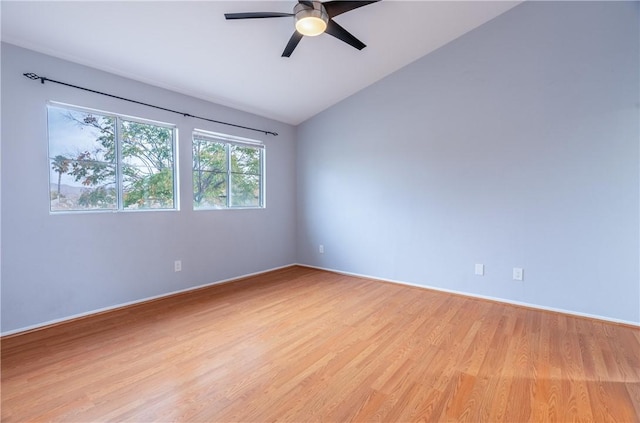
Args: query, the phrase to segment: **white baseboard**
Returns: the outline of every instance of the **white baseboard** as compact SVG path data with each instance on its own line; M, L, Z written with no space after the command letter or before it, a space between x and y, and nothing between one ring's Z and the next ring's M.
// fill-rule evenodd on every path
M196 290L220 284L227 283L246 278L294 266L306 267L345 275L364 278L403 285L427 289L475 298L483 299L512 305L582 317L633 326L640 327L640 322L636 322L568 310L488 296L417 284L350 272L298 263L294 263L286 265L205 284L127 302L64 317L0 333L2 337L32 330L84 317L146 302Z
M193 291L215 285L232 282L238 280L294 266L297 264L292 264L286 265L244 275L217 281L166 293L118 304L68 316L61 318L39 323L32 325L0 333L0 337L2 337L28 331L76 319L117 309L142 303L182 293Z
M334 273L380 281L433 290L448 293L474 298L483 299L523 307L559 313L603 321L613 323L635 326L640 328L640 322L630 321L603 316L562 309L523 302L510 300L502 298L488 296L460 291L451 290L443 288L426 285L422 285L401 281L388 279L367 275L349 272L328 268L321 267L298 263L297 266L305 267L327 271Z

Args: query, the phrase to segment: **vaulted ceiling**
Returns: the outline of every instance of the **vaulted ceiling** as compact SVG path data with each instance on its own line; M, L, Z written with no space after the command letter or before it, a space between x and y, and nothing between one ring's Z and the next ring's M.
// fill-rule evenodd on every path
M296 1L4 1L0 2L2 21L1 33L3 41L144 82L295 125L300 123L336 103L517 5L518 1L383 1L345 13L334 19L368 46L360 51L326 34L315 37L304 37L290 58L282 58L281 54L294 29L293 17L226 21L223 13L264 11L291 13ZM64 80L64 75L44 75L50 78Z

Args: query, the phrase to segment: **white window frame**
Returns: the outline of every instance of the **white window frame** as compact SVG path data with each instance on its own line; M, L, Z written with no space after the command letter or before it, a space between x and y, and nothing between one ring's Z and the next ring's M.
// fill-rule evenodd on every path
M88 209L66 210L51 210L51 202L49 199L49 214L57 214L93 213L148 212L179 211L179 184L178 179L179 175L178 166L178 129L176 124L169 123L91 108L54 101L47 101L47 114L50 107L62 108L82 113L93 113L104 116L110 117L115 119L114 135L115 139L116 161L115 163L116 173L115 183L116 187L116 208L112 209ZM124 208L124 187L123 185L124 181L122 157L121 123L123 120L133 122L158 126L171 129L172 135L173 179L173 207L163 208L146 208L132 209ZM47 117L47 161L50 168L51 160L49 132L49 120Z
M226 192L226 207L196 207L194 198L192 202L193 211L228 210L257 209L266 209L266 147L262 141L225 134L198 129L194 129L192 136L192 146L191 151L193 155L193 142L196 137L215 143L224 144L227 157L227 166L226 173L227 177ZM259 206L231 206L232 201L231 182L233 173L231 170L231 152L230 145L237 145L243 147L252 147L260 150L260 174L258 175L260 179L259 192ZM195 169L193 169L193 159L192 161L192 169L191 174L193 183L193 174Z

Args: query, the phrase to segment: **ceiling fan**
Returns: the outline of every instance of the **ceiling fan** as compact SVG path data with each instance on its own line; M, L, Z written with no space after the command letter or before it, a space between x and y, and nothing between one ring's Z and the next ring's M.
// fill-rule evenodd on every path
M315 36L326 33L335 37L359 50L367 46L334 21L334 17L357 8L374 3L381 0L365 1L347 1L337 0L321 2L316 0L310 1L299 0L291 13L265 12L225 13L226 20L289 17L295 17L295 30L281 56L289 58L303 36Z

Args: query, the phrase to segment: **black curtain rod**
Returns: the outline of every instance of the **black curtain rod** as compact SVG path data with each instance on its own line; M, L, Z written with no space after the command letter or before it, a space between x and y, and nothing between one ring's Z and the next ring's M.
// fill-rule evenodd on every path
M266 135L278 136L278 133L271 131L253 128L235 124L211 119L186 113L138 101L102 92L51 79L40 76L34 73L23 73L24 76L32 80L40 80L43 85L46 81L74 88L122 100L158 109L182 115L185 117L189 117L203 120L215 123L264 133Z

